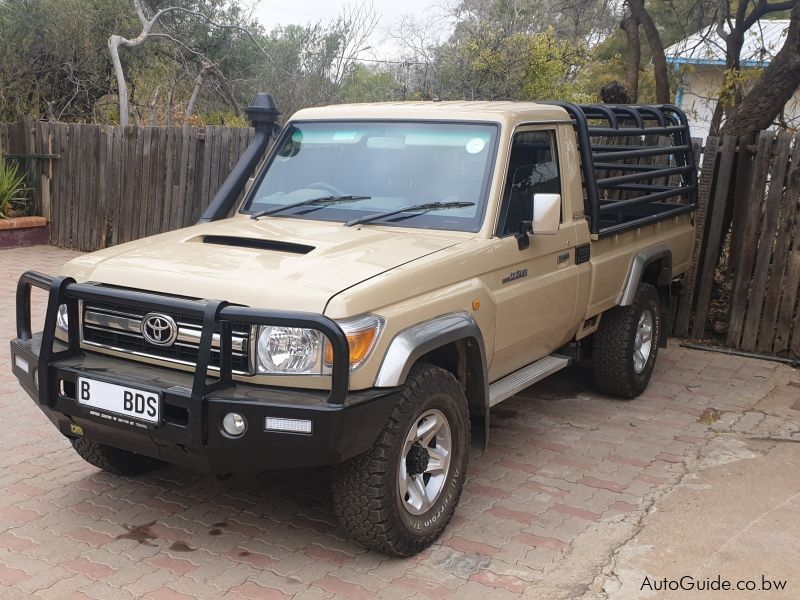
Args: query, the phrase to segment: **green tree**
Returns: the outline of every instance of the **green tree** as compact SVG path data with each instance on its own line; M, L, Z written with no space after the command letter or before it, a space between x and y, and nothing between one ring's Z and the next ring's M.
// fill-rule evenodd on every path
M377 68L371 68L363 64L356 64L343 81L339 97L342 102L373 102L405 99L403 86L389 70Z
M456 98L494 100L502 99L515 100L528 100L571 97L573 65L583 60L586 50L585 43L576 44L559 39L552 28L540 33L515 33L504 35L503 31L480 28L459 35L438 49L438 70L441 74L441 89L443 98Z
M21 113L73 120L93 121L95 103L112 90L110 61L104 45L109 31L129 31L135 23L124 0L3 0L0 6L0 120L11 120Z

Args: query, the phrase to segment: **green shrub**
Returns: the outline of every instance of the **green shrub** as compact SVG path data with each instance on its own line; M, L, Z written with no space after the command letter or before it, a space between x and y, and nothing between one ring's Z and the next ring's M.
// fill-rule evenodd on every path
M21 205L24 207L27 203L26 193L29 189L25 187L26 180L25 175L19 173L17 165L8 165L0 163L0 218L6 218L9 210Z

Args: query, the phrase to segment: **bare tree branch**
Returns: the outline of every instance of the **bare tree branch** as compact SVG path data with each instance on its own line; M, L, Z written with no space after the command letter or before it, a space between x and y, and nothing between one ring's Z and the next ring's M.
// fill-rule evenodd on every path
M169 34L161 32L153 32L153 28L157 26L162 18L170 14L179 13L199 18L209 25L219 29L228 30L234 30L245 34L264 56L276 67L271 57L250 32L242 26L222 24L216 22L202 12L175 6L166 7L159 10L150 18L147 17L142 0L133 0L134 7L143 29L136 38L130 39L114 34L109 37L108 44L118 88L120 121L120 125L127 126L129 119L129 97L128 88L119 54L119 46L134 48L144 43L147 39L155 37L166 38L201 56L199 52L193 50Z
M205 62L196 77L192 93L184 114L185 121L189 119L192 116L198 97L206 76L213 66L210 62Z

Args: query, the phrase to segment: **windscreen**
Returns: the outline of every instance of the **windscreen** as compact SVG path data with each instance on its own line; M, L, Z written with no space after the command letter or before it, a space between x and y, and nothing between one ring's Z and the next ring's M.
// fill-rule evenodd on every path
M420 211L403 212L375 220L372 224L463 231L479 231L483 217L497 132L497 125L480 123L382 122L331 121L327 122L297 122L289 125L278 141L278 150L260 177L243 209L245 213L252 214L318 198L334 200L286 209L272 216L346 222L419 204L432 203L472 203L467 206Z

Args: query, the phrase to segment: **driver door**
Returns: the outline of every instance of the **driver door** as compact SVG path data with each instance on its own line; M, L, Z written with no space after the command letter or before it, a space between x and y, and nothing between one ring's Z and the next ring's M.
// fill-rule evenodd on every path
M555 234L530 234L530 246L521 249L515 236L523 220L531 220L533 197L539 193L562 194L556 131L555 127L520 127L514 134L494 244L496 264L502 266L491 273L489 283L494 295L496 306L496 328L494 353L490 369L491 382L552 352L564 344L575 333L570 330L575 321L578 275L574 256L577 234L573 221L564 219L563 200L560 226Z

